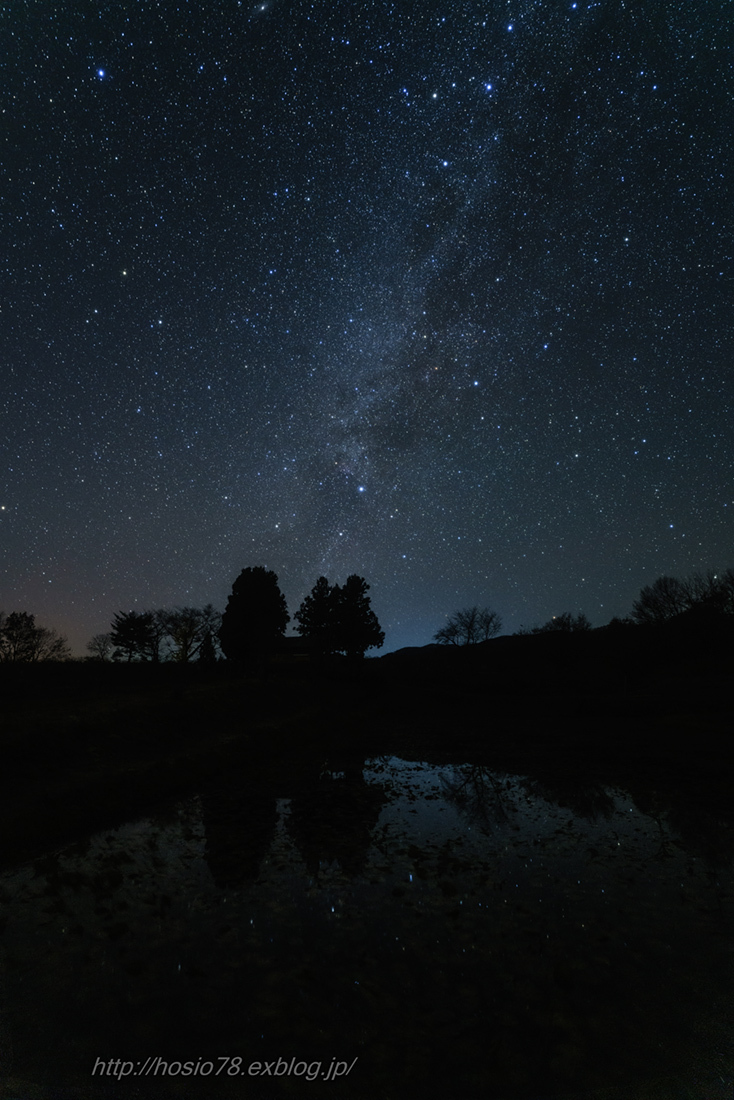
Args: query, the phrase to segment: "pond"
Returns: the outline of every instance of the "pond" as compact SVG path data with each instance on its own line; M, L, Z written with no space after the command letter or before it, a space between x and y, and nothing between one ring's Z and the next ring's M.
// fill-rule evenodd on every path
M653 792L502 773L472 763L348 757L334 764L234 769L190 797L0 875L0 1098L285 1096L396 1097L435 1095L502 1098L579 1097L732 1100L734 1004L731 826Z

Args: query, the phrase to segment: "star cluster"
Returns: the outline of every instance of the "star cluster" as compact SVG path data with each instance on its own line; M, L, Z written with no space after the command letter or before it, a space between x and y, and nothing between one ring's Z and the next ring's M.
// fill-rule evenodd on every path
M121 609L225 602L233 579L248 564L276 569L292 612L321 573L340 583L352 571L366 576L389 647L427 642L449 611L475 602L498 609L510 630L571 609L599 624L628 611L638 590L658 575L732 566L732 95L731 38L723 4L597 2L295 3L58 3L5 6L3 22L3 248L0 342L4 428L0 446L0 607L27 610L70 635L77 651Z

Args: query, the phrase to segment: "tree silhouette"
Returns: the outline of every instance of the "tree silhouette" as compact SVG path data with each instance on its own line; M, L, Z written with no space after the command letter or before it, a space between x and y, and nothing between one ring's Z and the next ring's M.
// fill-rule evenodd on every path
M502 625L502 620L498 613L487 608L481 609L476 606L452 613L445 625L435 633L434 640L440 644L453 645L469 645L488 640L500 632Z
M384 641L384 636L367 594L369 586L364 578L354 574L349 576L343 586L330 586L326 577L320 577L311 592L303 601L295 615L298 633L309 640L315 653L322 656L339 652L344 653L351 659L362 657L368 648L380 648Z
M86 649L90 654L92 660L102 661L106 661L110 659L114 648L114 644L109 633L100 633L94 635L86 645Z
M66 638L52 629L35 625L35 616L24 612L13 612L6 616L0 612L0 661L12 663L17 662L32 662L68 659L71 655Z
M632 617L637 624L660 624L669 620L692 606L692 593L689 585L675 577L661 576L652 585L643 587L638 598L633 604Z
M221 617L210 603L203 608L183 607L157 612L157 618L169 642L171 659L180 662L192 661L199 656L204 640L208 635L210 643L217 634L221 625Z
M158 661L160 657L160 649L163 632L156 613L151 611L141 612L116 612L111 625L110 638L116 648L115 657L123 657L129 662L136 660Z
M306 596L294 616L297 632L303 637L309 640L314 653L321 656L334 652L336 647L336 606L337 600L335 587L330 586L326 577L320 576L310 594Z
M197 659L199 663L209 665L217 663L217 651L214 636L211 630L207 630L202 639L198 652Z
M639 625L651 624L660 625L687 611L693 611L715 616L734 615L734 569L730 568L720 574L709 571L703 574L696 573L683 580L668 576L661 576L652 585L643 587L638 598L633 605L632 618Z
M277 575L261 566L244 568L235 581L222 618L219 636L222 651L228 659L241 661L271 652L277 645L284 632L289 619L285 598L279 588Z
M566 633L592 630L590 621L583 612L575 616L569 612L565 612L559 615L554 616L542 625L529 628L522 627L516 633L520 635L532 634L533 635L559 632Z
M709 573L705 576L704 581L706 588L703 599L717 610L720 614L734 615L734 568L730 568L719 574Z
M334 606L335 640L334 646L337 651L343 652L351 659L363 657L367 649L382 647L385 635L371 606L370 599L367 593L370 587L364 578L354 574L349 576L343 586L334 586L332 597Z

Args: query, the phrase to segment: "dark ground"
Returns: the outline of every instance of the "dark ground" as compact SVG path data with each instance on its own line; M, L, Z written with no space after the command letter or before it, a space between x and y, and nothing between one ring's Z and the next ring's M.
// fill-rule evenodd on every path
M0 777L0 869L9 868L208 786L226 791L230 773L245 790L268 789L280 797L322 768L358 774L365 759L385 755L437 764L470 762L475 768L522 777L528 788L583 818L611 786L625 789L642 811L669 821L687 849L715 868L729 865L734 854L734 811L731 798L733 732L731 694L734 646L727 632L623 632L503 638L468 649L424 647L350 665L340 661L318 665L292 658L275 660L264 678L224 663L214 667L77 663L30 667L1 667L3 768ZM89 1100L123 1094L120 1081L90 1084ZM141 1083L125 1082L125 1099L164 1096L160 1082L149 1093ZM362 1096L354 1085L331 1082L330 1098ZM225 876L232 821L227 819L221 868ZM385 1064L385 1079L377 1094L388 1098L391 1065ZM178 1082L170 1096L201 1097ZM650 1086L643 1100L674 1100ZM324 835L320 841L339 855L339 838ZM413 1058L426 1046L426 1036L415 1035ZM277 1094L252 1088L246 1094L257 1100ZM28 1097L5 1089L2 1100L32 1100ZM703 1097L681 1085L680 1100ZM473 1033L465 1039L474 1052L482 1042ZM509 1030L503 1042L511 1054L515 1040ZM38 1100L58 1096L39 1087ZM216 813L206 828L215 838ZM593 1093L593 1100L606 1100L604 1089ZM335 833L333 813L324 828ZM450 1088L450 1073L440 1091Z
M270 759L292 767L315 756L337 758L344 750L366 756L400 754L422 759L468 759L520 773L536 773L570 785L606 782L674 788L695 801L728 813L734 741L732 697L734 635L728 624L717 632L627 630L501 638L468 648L429 646L365 660L355 666L339 661L321 665L292 659L273 660L265 678L225 663L217 666L83 663L0 667L3 715L0 737L3 765L0 782L0 866L7 866L94 829L110 825L226 769L233 758L259 768Z

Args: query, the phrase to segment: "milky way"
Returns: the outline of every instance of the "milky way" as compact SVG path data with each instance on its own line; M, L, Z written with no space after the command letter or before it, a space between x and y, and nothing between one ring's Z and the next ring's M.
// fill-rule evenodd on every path
M734 565L732 459L731 21L725 4L535 3L136 3L8 5L3 13L3 270L0 345L4 426L0 446L0 608L33 611L41 623L67 631L77 652L122 609L225 602L234 578L244 566L262 564L277 571L292 612L322 572L339 584L353 571L365 575L390 647L425 643L453 609L476 603L497 609L509 631L570 609L600 624L628 611L639 589L659 576Z

